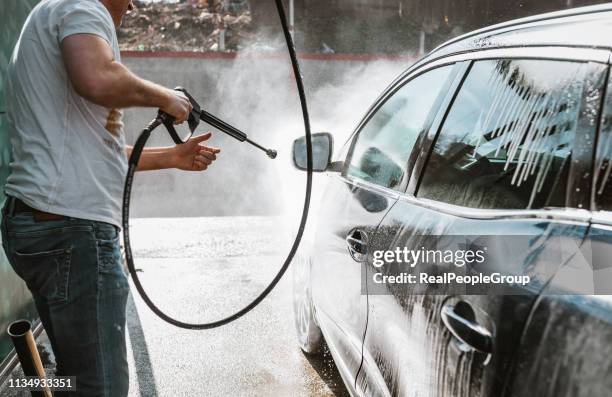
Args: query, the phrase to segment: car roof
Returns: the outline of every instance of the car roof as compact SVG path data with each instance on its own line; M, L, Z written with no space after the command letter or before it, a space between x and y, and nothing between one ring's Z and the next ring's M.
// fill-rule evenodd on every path
M612 3L583 7L537 15L497 24L462 35L446 42L436 48L416 64L421 64L453 54L496 48L540 46L557 46L608 49L612 50Z

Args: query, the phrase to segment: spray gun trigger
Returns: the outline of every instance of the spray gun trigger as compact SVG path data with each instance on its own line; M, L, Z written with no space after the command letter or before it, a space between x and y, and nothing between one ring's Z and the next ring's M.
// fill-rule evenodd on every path
M198 115L194 115L194 113L193 109L188 118L188 123L190 131L193 133L199 124L199 113Z

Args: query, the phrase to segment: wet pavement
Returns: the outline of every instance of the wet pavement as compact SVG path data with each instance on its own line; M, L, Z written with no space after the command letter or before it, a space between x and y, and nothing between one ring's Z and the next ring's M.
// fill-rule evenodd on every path
M135 290L128 303L128 356L130 368L130 396L343 396L348 395L328 352L321 358L308 358L299 349L294 331L291 297L291 278L289 273L263 303L238 321L217 329L201 331L185 330L174 327L157 318L146 306ZM131 235L136 264L144 287L161 309L183 321L200 322L216 320L237 310L263 290L279 268L288 243L278 232L280 219L268 217L221 217L217 218L187 218L137 219L132 222Z
M345 395L344 386L329 355L323 360L308 360L298 347L295 335L291 299L291 278L287 276L263 303L238 321L218 329L199 331L182 330L166 324L152 314L136 293L128 306L129 316L128 328L131 357L131 395L154 396L194 396L320 396ZM143 285L160 308L184 321L201 322L215 320L234 312L262 291L280 266L286 242L281 240L277 218L259 217L219 217L220 218L138 219L132 222L133 250Z

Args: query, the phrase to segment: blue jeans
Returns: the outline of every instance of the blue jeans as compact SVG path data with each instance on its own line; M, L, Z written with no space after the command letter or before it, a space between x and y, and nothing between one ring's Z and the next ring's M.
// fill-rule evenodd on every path
M26 283L33 296L40 318L52 345L57 364L56 376L76 376L76 396L100 396L119 397L127 395L129 382L125 335L126 317L126 306L129 289L128 281L122 267L118 227L106 223L73 218L35 222L31 212L9 214L6 203L2 211L2 237L4 249L13 269Z

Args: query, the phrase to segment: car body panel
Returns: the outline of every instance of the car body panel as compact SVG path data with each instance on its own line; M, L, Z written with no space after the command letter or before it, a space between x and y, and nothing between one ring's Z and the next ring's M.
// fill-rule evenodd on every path
M513 292L517 295L463 295L437 290L433 287L425 291L419 291L412 294L404 287L388 295L369 294L369 317L364 349L369 355L376 358L376 364L366 367L375 370L381 370L390 394L412 396L495 396L500 394L506 371L510 368L513 352L517 347L523 326L539 291L531 289ZM373 240L381 245L373 245L372 249L393 250L397 247L418 248L436 248L436 235L529 236L533 239L523 239L524 245L518 246L516 240L493 239L499 244L488 249L501 259L498 263L503 269L487 268L477 269L485 273L497 270L512 274L540 275L539 286L544 286L555 270L551 265L552 259L562 263L576 253L587 230L588 222L567 222L524 218L484 220L457 216L415 205L415 200L400 199L385 218ZM460 301L467 302L476 315L476 321L494 334L494 350L491 361L485 366L486 359L481 353L463 352L442 322L440 312L444 304L456 304ZM440 268L440 264L419 264L419 271L434 274L452 269ZM552 245L547 236L558 240ZM560 247L564 247L567 252L560 252ZM423 234L433 238L423 239Z
M367 296L362 294L360 284L361 264L353 260L349 254L346 239L353 228L358 227L367 232L375 230L384 215L397 198L397 193L374 192L337 175L332 177L322 199L325 204L319 212L317 224L318 230L315 237L316 250L312 253L311 277L312 287L312 297L318 321L335 358L343 363L338 366L343 367L343 378L347 384L354 380L361 363L361 347L367 319Z
M610 138L612 134L612 80L609 80L601 118L593 174L593 188L591 192L592 208L589 231L581 247L582 258L578 257L563 266L538 299L530 315L522 336L512 373L507 380L504 396L521 396L527 393L542 396L607 396L612 394L612 317L612 212L608 210L612 204L609 194L610 180Z
M612 303L610 296L586 295L559 295L545 291L534 306L523 334L512 374L509 378L505 396L521 396L530 395L546 397L554 397L565 396L569 397L608 396L612 394L612 362L610 358L612 354ZM612 255L609 248L611 235L607 234L608 255Z
M367 322L367 296L361 288L361 274L363 265L354 259L349 252L347 239L352 232L356 230L365 235L373 234L386 213L395 202L406 185L406 178L397 186L398 190L381 187L363 180L346 176L348 167L344 167L343 175L332 174L322 199L323 205L317 216L314 249L311 255L311 267L312 297L318 320L334 357L342 361L340 371L346 383L354 382L362 363L362 345ZM432 106L427 110L434 116L443 103L445 90L451 85L461 67L451 66L439 91L431 94ZM352 156L354 145L350 144L342 151L348 159ZM423 121L425 131L431 125L432 119L426 116ZM398 85L397 90L408 82L409 78ZM416 148L420 144L417 139Z

